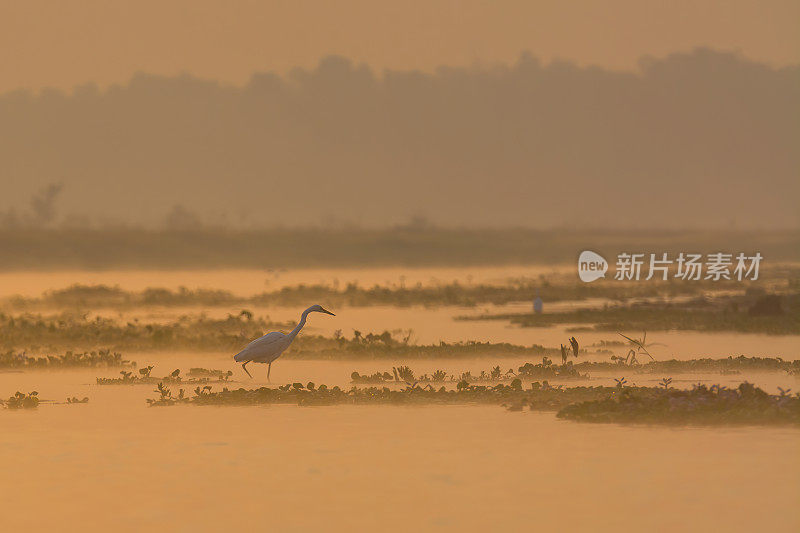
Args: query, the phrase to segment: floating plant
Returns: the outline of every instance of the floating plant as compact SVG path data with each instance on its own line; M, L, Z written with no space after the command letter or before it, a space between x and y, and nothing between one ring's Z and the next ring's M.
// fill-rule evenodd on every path
M20 369L37 368L82 367L121 367L136 366L133 362L123 359L121 354L106 349L97 351L77 352L68 351L61 355L53 355L36 357L13 351L8 351L0 354L0 368Z
M169 375L159 378L150 375L153 368L153 365L139 369L138 376L131 371L123 370L119 372L120 378L96 378L97 385L128 385L164 383L173 384L194 384L217 383L228 383L233 373L230 371L212 370L200 369L205 371L204 377L196 377L182 378L180 369L173 370ZM195 375L199 374L195 371Z
M690 392L671 388L626 386L624 378L619 379L617 387L553 387L547 381L531 383L527 389L518 377L509 384L474 385L462 380L454 389L441 386L410 384L401 389L385 387L354 387L347 389L322 385L295 383L272 388L212 390L211 386L197 387L193 396L185 396L182 388L176 397L163 382L154 390L160 397L146 400L152 406L165 406L183 403L193 405L252 405L291 404L304 406L325 405L463 405L478 404L501 405L513 411L524 410L557 411L560 418L591 422L630 422L684 424L800 424L800 394L790 395L788 390L778 395L771 395L748 383L742 383L735 391L719 386L696 385Z
M4 401L0 400L0 402L8 409L29 409L38 407L40 401L37 391L33 391L27 394L18 391L15 394Z

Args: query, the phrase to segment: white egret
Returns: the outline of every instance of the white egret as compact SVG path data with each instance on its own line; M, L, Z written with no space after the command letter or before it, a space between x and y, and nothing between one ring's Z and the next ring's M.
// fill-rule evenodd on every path
M245 366L250 362L261 363L268 364L267 380L269 380L271 368L271 364L288 348L305 324L309 313L314 312L318 312L336 316L332 312L325 310L321 305L313 305L304 311L298 324L290 333L286 334L277 331L268 333L261 337L252 341L241 351L234 356L235 362L241 362L245 372L252 378L252 376Z

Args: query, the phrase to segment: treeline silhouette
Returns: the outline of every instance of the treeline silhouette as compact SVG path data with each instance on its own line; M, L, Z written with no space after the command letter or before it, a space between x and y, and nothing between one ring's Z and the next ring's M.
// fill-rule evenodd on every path
M721 251L752 254L758 251L764 256L763 264L771 266L783 261L800 261L800 231L747 232L699 231L641 231L563 230L541 231L525 229L456 229L399 227L390 229L358 229L336 230L312 229L235 230L215 229L181 230L108 229L104 230L24 229L0 230L0 270L115 269L145 268L184 269L234 267L247 268L310 267L314 268L392 266L454 266L575 263L580 252L587 249L599 252L613 265L619 252L656 253L668 252L673 259L681 252L710 254Z
M698 49L688 53L643 59L638 72L618 72L560 62L544 64L528 53L512 65L466 68L442 68L433 73L388 71L380 74L340 57L325 57L314 70L296 70L289 76L258 73L242 88L186 76L166 77L138 74L127 84L102 90L88 84L68 94L54 90L0 94L0 171L6 222L16 222L14 205L49 183L66 184L60 203L74 222L109 219L154 226L177 204L219 225L246 226L352 223L368 226L389 225L419 213L438 225L551 227L560 225L658 227L797 227L800 159L800 67L776 69L732 53ZM39 205L43 217L48 216L46 196Z

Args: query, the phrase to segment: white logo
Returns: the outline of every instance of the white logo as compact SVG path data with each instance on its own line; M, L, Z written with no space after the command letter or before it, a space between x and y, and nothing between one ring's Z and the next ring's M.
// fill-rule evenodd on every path
M608 269L608 263L602 256L592 251L582 251L579 257L578 264L578 272L580 279L584 282L591 282L604 277Z

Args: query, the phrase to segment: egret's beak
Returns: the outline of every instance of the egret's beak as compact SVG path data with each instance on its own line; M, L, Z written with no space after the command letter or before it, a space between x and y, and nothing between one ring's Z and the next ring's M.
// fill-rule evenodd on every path
M336 316L335 314L323 308L322 310L321 308L321 312L328 314L332 316Z

